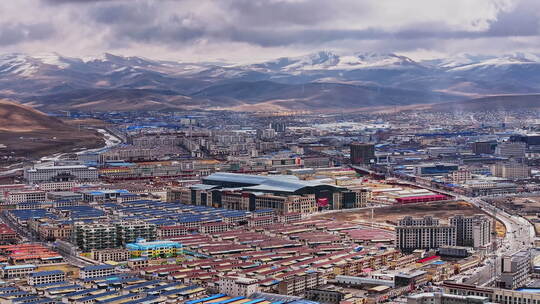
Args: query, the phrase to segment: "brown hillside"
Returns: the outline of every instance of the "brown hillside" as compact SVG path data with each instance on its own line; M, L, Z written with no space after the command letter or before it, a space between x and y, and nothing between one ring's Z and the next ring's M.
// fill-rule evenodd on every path
M45 114L32 108L5 100L0 100L0 131L11 132L29 132L65 128L65 125L58 119L48 116Z
M29 107L8 101L0 100L0 166L14 162L25 161L60 152L69 152L78 151L84 149L100 147L105 144L101 136L97 131L85 129L69 124Z

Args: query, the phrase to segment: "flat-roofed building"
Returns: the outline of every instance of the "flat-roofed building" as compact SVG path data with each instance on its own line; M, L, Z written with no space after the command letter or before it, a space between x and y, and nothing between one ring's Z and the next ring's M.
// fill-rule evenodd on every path
M414 218L407 216L400 220L398 225L396 228L396 246L401 250L407 252L413 251L417 249L436 249L442 246L456 246L456 227L454 226L440 224L438 219L427 216L423 218Z
M66 275L63 271L59 270L54 270L50 271L44 271L34 272L29 275L28 280L28 284L32 286L36 285L53 283L65 281L66 279Z
M498 163L491 166L491 172L493 176L505 178L510 179L526 179L531 177L531 168L527 165L522 163L514 162L510 162L508 163Z
M489 298L480 296L471 295L467 296L447 294L438 292L433 293L423 293L412 295L407 297L407 304L490 304Z
M240 277L236 277L224 276L219 279L218 284L220 293L225 294L236 297L247 297L259 291L259 280L250 278Z
M350 143L350 155L351 163L356 165L359 164L368 164L372 163L375 159L375 148L374 144L366 143Z
M175 257L182 254L182 246L179 242L171 241L154 241L148 242L144 240L140 240L135 243L131 243L126 245L127 250L130 252L131 257L136 258L140 257L157 258L162 258Z
M304 273L294 274L286 277L278 283L277 289L279 294L286 295L300 295L304 294L307 290L315 288L322 285L326 283L324 279L320 272L314 271L308 271Z
M47 200L50 201L82 201L83 195L80 193L69 191L54 191L52 192L48 192L46 195Z
M30 190L26 191L11 191L5 194L5 204L10 205L14 205L22 203L33 202L42 202L46 201L46 192L39 190Z
M521 142L504 142L498 144L495 149L495 154L504 157L518 159L523 159L525 156L526 150L527 148L525 143Z
M121 248L116 249L93 250L91 253L93 259L100 262L105 262L110 261L121 262L129 260L131 256L130 251L126 249L122 248Z
M102 264L100 265L93 265L84 267L80 269L79 274L80 279L85 279L92 278L109 276L115 273L115 267L111 265L108 265Z
M503 288L510 289L515 289L524 286L528 279L532 268L531 253L527 250L523 250L518 252L511 255L503 256L501 266L501 274L498 286Z
M487 216L478 214L480 215L468 216L458 215L454 216L449 219L451 225L456 227L456 246L465 246L477 248L483 247L488 245L491 243L492 229L492 220Z
M36 165L32 167L24 169L24 178L30 183L37 183L47 181L70 181L74 180L85 181L93 181L98 179L98 171L96 168L83 165L57 166L42 166Z
M459 284L448 281L446 281L442 284L443 292L447 294L467 296L479 296L488 298L490 302L505 304L526 303L534 304L540 303L540 294L534 292L514 290L510 290L490 287L482 287L465 284Z
M34 272L36 270L37 266L32 264L24 264L20 265L5 265L0 267L2 278L7 279L23 278Z

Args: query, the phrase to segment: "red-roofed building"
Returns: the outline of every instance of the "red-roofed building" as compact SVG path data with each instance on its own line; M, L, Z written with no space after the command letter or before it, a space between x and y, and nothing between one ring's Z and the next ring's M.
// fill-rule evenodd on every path
M434 262L440 260L440 256L431 256L429 257L428 257L418 260L417 263L421 263L422 264Z
M7 225L2 223L1 225L0 223L0 242L1 244L5 244L16 243L18 240L17 233Z
M448 197L444 195L440 194L435 194L431 195L414 196L406 197L402 197L396 198L396 202L399 204L419 203L426 202L439 201L448 199Z

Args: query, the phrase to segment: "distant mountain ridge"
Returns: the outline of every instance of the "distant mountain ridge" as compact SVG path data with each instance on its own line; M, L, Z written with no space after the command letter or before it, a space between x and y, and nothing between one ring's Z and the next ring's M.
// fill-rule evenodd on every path
M449 58L417 61L402 55L390 53L358 53L342 55L327 51L323 51L301 56L280 58L260 63L236 65L213 63L192 63L154 60L137 57L127 57L108 54L91 58L71 58L52 53L35 55L17 54L0 55L0 97L9 98L45 111L53 111L70 109L83 111L192 109L271 110L282 110L291 109L337 111L370 107L453 102L491 95L516 95L540 93L540 56L536 54L517 53L498 57L464 54Z

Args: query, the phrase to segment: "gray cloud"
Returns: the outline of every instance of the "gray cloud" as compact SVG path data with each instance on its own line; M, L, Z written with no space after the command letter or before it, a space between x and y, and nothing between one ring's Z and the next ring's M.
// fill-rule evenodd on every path
M491 23L489 30L485 32L487 35L496 36L535 36L540 34L540 1L529 0L527 1L520 1L514 9L508 12L501 12L498 16L497 20Z
M516 9L506 13L501 13L499 19L489 22L489 28L479 31L454 29L444 23L426 22L419 22L394 30L384 29L376 26L360 29L343 29L322 27L321 24L335 19L354 16L360 19L363 14L369 14L370 6L357 4L345 9L345 5L351 1L336 0L331 2L324 0L300 1L229 0L220 0L219 7L232 16L233 22L204 19L204 16L196 16L187 12L161 11L159 1L134 1L129 5L118 3L91 8L88 15L97 23L107 25L115 41L165 43L175 45L198 39L209 39L215 41L228 41L249 43L264 47L295 45L311 45L348 39L359 40L371 40L394 39L402 40L435 39L475 39L489 37L512 36L531 36L539 34L538 25L539 18L532 13L540 10L527 9L529 1L523 1Z
M75 4L92 3L97 2L108 2L123 1L121 0L44 0L45 2L53 4L66 4L70 3Z
M517 46L540 51L538 43L540 35L540 0L457 0L450 2L443 0L417 0L389 2L377 0L151 0L21 0L19 10L34 3L35 10L28 10L19 20L7 11L2 15L7 4L0 4L0 20L9 19L0 25L0 53L3 46L10 46L9 50L20 49L24 51L41 48L76 55L81 52L96 53L115 51L152 57L156 52L169 58L183 54L217 56L222 58L264 54L310 51L321 49L336 49L356 51L361 47L363 51L412 51L420 49L443 53L449 50L476 51L467 48L473 45L480 49L484 44L488 50L498 49L512 51L511 43L503 43L504 39L527 38L530 42L521 40ZM55 15L54 19L42 17L46 15ZM489 46L490 39L498 45ZM10 4L13 9L20 4ZM513 6L504 3L515 2ZM34 42L41 41L41 47Z
M45 24L41 23L33 24L7 23L0 23L0 46L4 46L11 45L23 42L32 41L43 40L51 37L54 35L55 31L54 27L49 24Z

